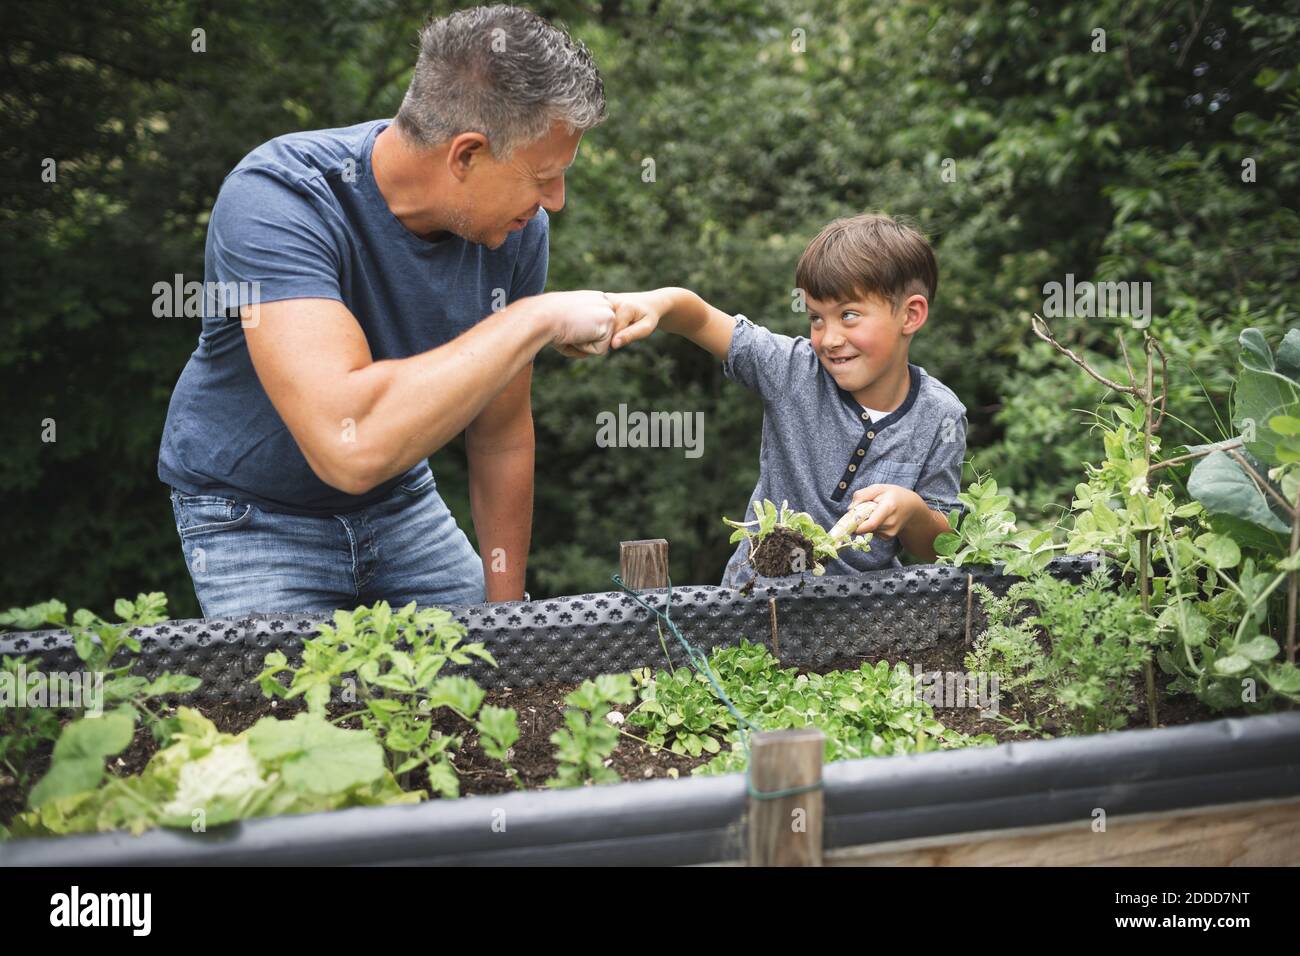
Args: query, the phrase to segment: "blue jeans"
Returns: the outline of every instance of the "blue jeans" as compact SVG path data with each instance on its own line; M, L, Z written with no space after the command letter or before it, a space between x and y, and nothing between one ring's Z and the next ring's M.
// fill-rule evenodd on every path
M171 500L182 549L205 618L235 618L255 612L322 612L385 600L397 608L415 600L420 606L481 603L486 599L482 562L438 493L432 474L409 485L399 485L387 499L353 512L328 516L304 516L265 511L253 503L208 495L189 495L172 488Z

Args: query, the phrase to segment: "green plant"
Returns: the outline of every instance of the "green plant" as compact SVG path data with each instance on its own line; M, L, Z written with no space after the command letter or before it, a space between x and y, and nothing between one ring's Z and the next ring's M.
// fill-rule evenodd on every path
M1154 623L1130 588L1116 588L1105 570L1098 568L1077 585L1043 572L1012 584L1004 598L997 598L983 585L974 585L989 622L964 661L973 671L998 674L999 689L1011 692L1024 707L1029 725L1041 731L1050 719L1069 733L1087 733L1124 728L1134 708L1132 683L1149 657L1156 638Z
M403 792L384 765L382 748L369 731L339 729L315 714L299 714L289 721L266 717L238 736L222 733L198 711L183 706L177 714L177 729L170 744L157 752L140 774L110 778L78 790L47 797L13 821L11 836L31 836L117 830L139 833L156 826L201 829L251 817L323 811L342 807L415 802L420 796ZM101 752L130 737L131 722L112 723L112 714L95 721L82 721L105 739L81 746L102 765ZM59 745L70 739L66 732Z
M26 701L19 701L16 696L24 692L25 675L36 668L36 662L29 658L4 656L0 661L0 682L13 689L14 699L6 703L0 703L0 764L9 772L20 789L26 791L31 783L28 762L44 745L57 739L60 727L56 711L48 707L25 706Z
M565 701L569 706L564 715L566 728L557 729L550 737L558 764L555 776L547 780L547 786L561 788L617 782L619 778L616 772L605 765L618 743L619 730L605 719L615 703L630 704L634 698L631 675L626 674L606 674L584 682L579 688L566 696Z
M777 668L772 683L763 689L736 677L723 658L717 672L725 690L745 718L764 731L815 726L826 735L825 758L827 762L871 756L884 756L994 743L992 735L967 736L942 725L918 689L916 676L905 662L864 664L856 670L831 671L825 674L798 674L795 668ZM697 772L718 773L745 769L747 755L736 731L732 733L732 750L721 753ZM776 663L761 644L741 649L758 653Z
M627 718L627 724L644 729L646 743L656 747L666 747L675 753L697 757L706 752L716 754L721 750L720 741L737 725L727 708L712 692L706 676L686 666L670 671L660 671L640 687L640 702Z
M1286 332L1275 357L1260 329L1242 331L1232 428L1239 437L1176 448L1173 456L1159 460L1162 444L1157 431L1166 418L1180 421L1167 407L1170 391L1163 347L1145 332L1146 376L1134 372L1121 334L1119 343L1131 384L1124 385L1106 378L1093 365L1057 341L1046 324L1035 316L1034 331L1100 383L1121 394L1124 403L1103 405L1094 415L1093 429L1101 433L1105 457L1097 464L1085 463L1086 481L1076 484L1066 524L1066 552L1103 554L1124 578L1136 580L1140 612L1156 624L1153 659L1174 678L1170 690L1193 692L1212 708L1267 708L1275 697L1300 701L1300 672L1295 665L1297 605L1300 601L1300 329ZM1017 537L1006 497L979 481L962 500L971 512L936 542L936 549L953 563L1003 561L1018 548L1050 547L1046 530L1029 540ZM1145 663L1149 723L1156 724L1154 667ZM1032 576L1036 561L1007 561L1008 570ZM1077 686L1080 707L1096 696L1095 683ZM1194 463L1182 495L1174 470ZM1279 660L1281 634L1285 633L1286 656ZM1158 356L1162 389L1154 388Z
M95 789L105 777L105 759L121 752L130 744L134 736L136 716L129 708L120 708L97 717L88 717L73 721L63 728L54 747L49 770L28 794L28 807L36 809L51 801Z
M1150 658L1155 640L1154 620L1142 609L1140 597L1129 588L1115 586L1104 569L1098 568L1078 584L1044 574L1012 586L1009 597L1031 601L1036 609L1028 622L1042 629L1047 646L1046 656L1039 666L1038 673L1063 725L1076 734L1123 728L1134 710L1133 681Z
M942 564L945 560L956 566L967 564L988 565L1002 563L1006 574L1025 576L1044 569L1054 557L1054 551L1065 546L1054 544L1052 530L1017 530L1017 517L1009 508L1010 496L999 493L997 482L991 476L974 481L957 498L966 511L955 510L947 517L951 530L940 534L933 544Z
M1159 626L1174 642L1157 656L1163 670L1176 675L1171 687L1193 692L1216 708L1268 706L1270 696L1300 701L1300 671L1295 666L1298 569L1300 556L1300 330L1292 329L1283 336L1276 357L1258 328L1241 332L1232 424L1239 438L1192 446L1165 466L1196 462L1186 482L1197 522L1189 527L1166 523L1157 530L1167 574ZM1283 634L1286 646L1285 659L1278 660Z
M30 631L40 629L47 626L64 626L63 622L66 615L67 606L56 598L24 608L12 608L5 612L0 612L0 630Z
M1046 659L1033 622L1027 619L1025 604L1015 596L998 597L984 585L976 584L972 586L987 617L987 625L965 657L965 666L976 673L997 674L999 691L1011 693L1026 704L1032 699L1034 685L1040 678Z
M479 736L480 746L487 755L503 764L508 775L519 789L524 788L517 771L509 761L511 749L520 737L517 721L517 712L511 708L503 708L492 705L483 705L474 724Z
M764 542L781 532L786 532L788 552L781 558L795 574L810 569L815 576L825 574L821 560L834 558L844 548L869 552L871 534L836 538L814 521L808 513L790 509L784 500L779 510L771 500L753 503L756 519L746 522L739 522L723 517L724 523L735 529L729 539L732 545L746 538L750 539L750 554L752 560Z
M865 664L857 670L800 675L796 668L783 668L765 646L742 640L738 646L716 649L708 658L709 667L738 712L752 725L764 731L814 726L826 733L826 761L992 743L991 735L965 736L934 720L933 709L918 691L916 677L904 662ZM746 753L735 718L719 699L705 675L687 674L684 668L673 674L661 670L641 689L641 702L628 717L628 723L645 729L647 742L696 756L706 751L717 755L692 773L723 773L746 769ZM720 745L730 740L729 751Z
M414 602L395 612L382 600L373 606L335 612L333 625L321 624L319 635L304 643L301 665L291 668L283 652L271 651L257 680L267 696L305 699L310 713L325 716L333 691L337 688L341 705L359 704L359 708L333 717L335 724L356 718L382 742L391 771L399 777L424 769L430 787L445 798L459 796L459 779L451 758L464 741L460 734L446 734L434 728L432 716L443 708L480 732L486 753L503 762L518 733L512 719L496 709L479 715L485 693L471 678L440 674L445 664L467 665L475 658L497 665L481 643L462 643L467 631L449 612L434 607L417 611ZM278 678L286 671L292 676L287 687Z
M47 626L66 629L73 638L75 651L89 675L103 678L98 700L73 709L73 713L83 713L107 704L123 705L140 714L156 740L165 744L175 726L175 720L155 711L149 702L159 697L192 692L200 686L201 680L192 676L163 672L152 680L131 674L141 649L140 642L130 634L133 629L166 621L167 598L163 593L138 594L135 602L120 597L113 608L122 623L108 622L86 609L77 609L70 624L66 618L67 606L56 599L23 609L14 608L0 616L0 626L26 630ZM126 657L118 667L112 667L112 661L121 654Z
M91 788L104 778L104 759L123 750L131 742L137 722L142 720L158 743L166 746L177 726L176 718L154 709L155 698L194 691L202 683L198 678L164 672L151 680L131 673L142 646L130 631L166 620L166 596L160 593L140 594L134 602L123 598L115 601L115 611L122 623L109 623L85 608L77 610L69 624L66 605L56 599L0 614L0 626L29 629L47 626L65 628L73 636L75 652L86 668L82 677L93 680L93 689L83 688L76 700L51 701L48 708L15 708L0 739L0 753L22 752L28 758L43 744L57 737L49 770L29 793L28 804L35 807L49 800ZM59 731L57 711L70 712L74 718ZM65 675L43 675L53 690ZM5 672L15 676L19 663L5 660ZM25 769L15 776L25 788L29 776ZM117 667L111 666L114 658L124 659ZM105 714L105 704L118 705Z

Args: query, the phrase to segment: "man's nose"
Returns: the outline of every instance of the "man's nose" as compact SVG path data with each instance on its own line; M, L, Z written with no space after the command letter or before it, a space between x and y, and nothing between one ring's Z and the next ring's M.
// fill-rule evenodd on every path
M564 176L562 175L544 189L541 205L549 212L559 212L565 204L565 189Z

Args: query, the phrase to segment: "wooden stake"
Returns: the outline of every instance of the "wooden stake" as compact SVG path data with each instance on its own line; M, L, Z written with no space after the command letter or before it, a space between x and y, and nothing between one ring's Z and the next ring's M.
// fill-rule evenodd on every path
M771 639L773 655L779 662L781 657L779 645L777 619L777 609L775 596L769 599L771 630Z
M973 608L973 575L967 574L966 606L965 631L964 646L970 646L971 642L971 632Z
M1140 538L1140 596L1142 609L1145 614L1151 614L1150 599L1150 531L1143 531ZM1154 728L1158 726L1158 718L1153 661L1149 658L1144 664L1144 677L1149 727Z
M1144 457L1148 470L1151 463L1151 451L1154 426L1154 376L1153 337L1144 332L1145 351L1147 360L1145 386L1138 394L1146 409L1144 431ZM1151 564L1151 531L1143 531L1140 540L1140 590L1142 609L1145 614L1150 614ZM1144 673L1149 727L1154 728L1158 726L1158 715L1153 661L1149 657L1144 663ZM1168 389L1166 379L1165 386L1166 394Z
M668 581L668 541L661 538L620 542L620 560L621 578L628 587L637 590L667 587Z
M1290 664L1295 665L1296 661L1297 599L1297 573L1291 570L1288 574L1287 628L1286 635L1287 657ZM1292 518L1290 545L1290 554L1294 555L1300 547L1300 496L1298 496Z
M752 736L749 775L752 789L761 795L791 790L800 791L784 797L749 796L749 865L754 866L822 866L824 799L821 786L824 735L814 727L788 730L756 733Z

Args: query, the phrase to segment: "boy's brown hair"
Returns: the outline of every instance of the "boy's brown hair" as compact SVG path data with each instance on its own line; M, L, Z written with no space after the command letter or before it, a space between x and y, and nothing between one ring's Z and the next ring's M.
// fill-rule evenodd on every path
M927 239L917 230L886 215L867 213L831 221L806 247L796 266L796 284L807 297L825 302L851 301L863 296L879 296L898 308L909 295L921 294L932 304L937 290L938 268L934 253Z

